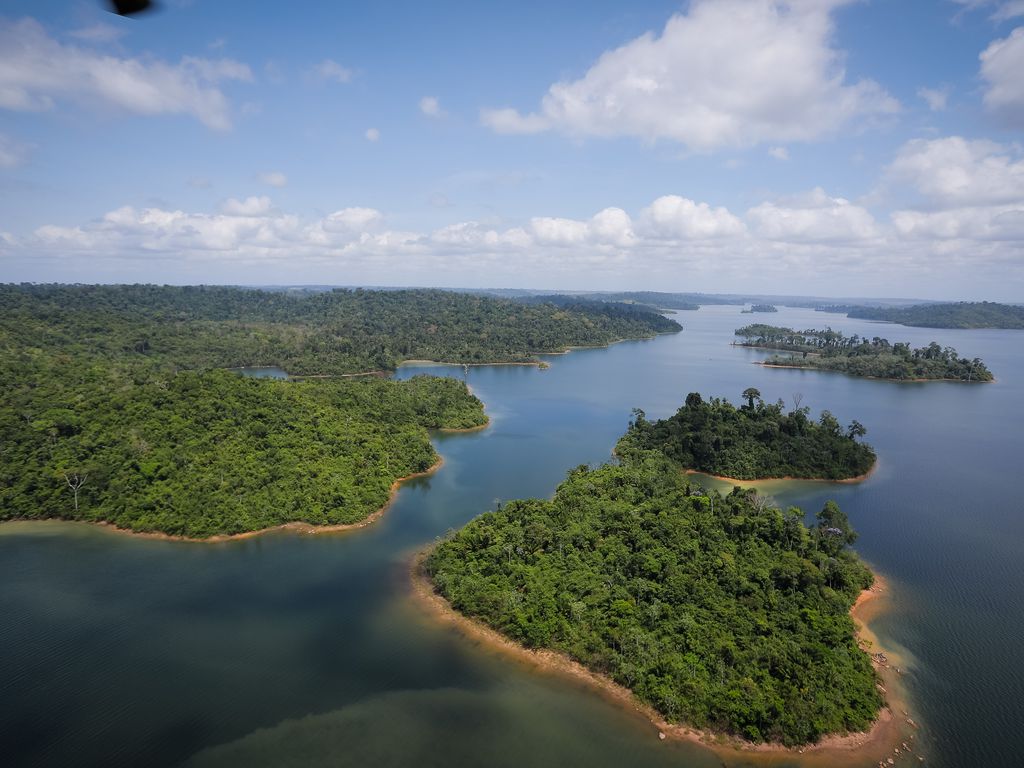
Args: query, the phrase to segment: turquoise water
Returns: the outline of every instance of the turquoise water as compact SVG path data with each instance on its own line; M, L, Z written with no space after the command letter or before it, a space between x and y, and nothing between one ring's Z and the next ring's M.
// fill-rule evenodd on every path
M862 535L856 547L892 583L892 610L873 624L885 645L899 651L926 764L939 766L1018 765L1024 752L1024 666L1018 655L1024 633L1024 504L1018 491L1024 447L1024 332L909 329L783 307L771 322L802 327L830 325L840 330L925 344L933 339L985 360L998 379L994 385L896 384L818 372L761 368L750 364L764 353L730 347L733 329L747 322L736 307L711 307L678 316L687 329L680 334L551 357L549 370L519 366L470 368L466 380L487 405L493 424L483 432L435 436L446 463L437 474L405 483L395 505L372 527L345 534L304 535L281 532L235 542L203 544L137 539L78 524L24 523L0 526L0 761L5 765L361 765L459 765L718 766L721 759L693 745L659 742L652 726L570 681L538 673L470 642L452 628L436 626L409 597L408 562L415 550L502 500L529 495L548 496L571 466L605 461L636 405L655 418L670 414L691 390L738 399L743 388L755 385L769 401L799 393L814 413L830 408L843 423L859 419L882 460L877 472L862 485L776 484L769 489L779 502L814 510L836 497ZM430 371L463 377L462 367L407 367L400 376Z

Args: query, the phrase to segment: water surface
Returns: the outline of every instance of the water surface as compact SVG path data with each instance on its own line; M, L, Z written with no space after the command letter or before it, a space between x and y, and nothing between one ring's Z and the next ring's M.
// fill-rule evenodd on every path
M892 610L873 625L885 644L898 650L909 665L906 681L928 766L1016 765L1024 749L1024 666L1018 656L1024 629L1024 517L1017 487L1024 446L1024 332L912 329L783 307L771 322L804 328L823 326L922 345L934 340L986 361L999 380L994 384L887 383L822 372L763 368L750 364L766 353L728 346L734 329L750 321L737 307L710 307L677 315L687 328L682 334L547 357L550 369L521 366L401 368L400 378L428 371L465 378L487 405L493 424L483 432L435 436L446 463L437 474L405 483L395 505L372 527L342 534L303 535L287 532L214 545L140 539L72 523L23 523L0 526L0 760L10 766L456 765L718 766L720 759L693 745L658 742L652 726L570 681L538 673L471 643L452 628L435 626L410 599L407 569L411 553L504 499L549 495L572 466L606 461L636 406L655 419L672 413L690 391L732 398L753 385L770 401L800 393L815 415L827 407L844 423L861 420L882 461L863 484L775 483L765 489L781 502L815 511L829 498L837 499L861 534L857 549L892 582Z

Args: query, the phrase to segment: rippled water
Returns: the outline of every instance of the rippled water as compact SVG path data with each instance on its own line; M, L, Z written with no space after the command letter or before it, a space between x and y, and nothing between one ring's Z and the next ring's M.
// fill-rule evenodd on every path
M744 387L757 386L768 401L803 393L805 405L864 423L882 464L863 485L775 483L765 489L781 502L815 510L828 498L837 498L861 534L857 549L892 582L892 610L872 624L884 644L899 651L909 670L905 678L928 766L1018 765L1024 748L1024 664L1019 657L1024 629L1024 504L1018 491L1024 447L1024 332L912 329L784 308L770 322L801 327L823 326L921 344L934 340L985 360L998 377L995 385L895 384L809 371L765 369L749 364L764 354L730 347L733 329L750 320L735 307L712 307L679 315L687 330L677 335L551 357L549 370L518 366L471 368L467 378L494 420L486 431L435 438L446 463L436 475L405 484L396 503L376 525L350 533L309 536L283 532L235 542L200 544L137 539L74 523L22 523L0 526L0 763L7 765L465 765L712 766L722 761L697 746L659 742L651 726L572 682L535 672L472 643L451 628L437 626L409 599L408 560L416 549L502 500L529 495L548 496L571 466L605 461L636 405L655 418L671 414L690 390L737 399ZM462 368L405 367L399 376L428 371L463 376Z

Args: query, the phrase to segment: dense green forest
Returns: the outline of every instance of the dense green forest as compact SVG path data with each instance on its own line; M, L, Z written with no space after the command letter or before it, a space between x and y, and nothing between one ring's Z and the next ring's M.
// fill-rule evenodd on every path
M777 313L778 311L777 306L770 304L753 304L749 310L744 310L741 312L747 314L756 313Z
M764 404L757 389L749 388L742 393L748 402L738 408L722 398L704 401L699 393L689 393L683 406L671 418L649 421L641 410L637 410L628 430L616 447L616 455L628 457L639 451L657 450L684 468L742 480L788 477L835 480L846 479L866 474L877 459L871 447L858 441L867 431L855 420L845 430L829 411L823 411L817 423L809 418L809 408L805 407L786 413L782 403Z
M848 316L853 318L884 321L918 327L971 329L976 328L1024 329L1024 307L990 302L960 302L958 303L932 304L897 308L865 307L852 307L847 310Z
M635 452L619 466L574 469L552 499L515 500L480 516L438 544L423 564L436 589L458 611L478 619L525 646L557 650L626 687L669 720L752 739L794 745L814 742L825 734L865 730L882 705L870 659L857 645L849 609L873 576L847 547L856 538L845 515L829 501L809 529L799 509L778 510L751 491L736 488L726 497L694 485L658 452Z
M295 520L317 525L359 522L386 503L393 480L429 468L437 459L426 429L471 427L486 423L482 404L456 379L421 376L400 382L377 378L296 382L246 378L228 371L186 372L170 375L137 366L81 364L60 355L51 359L36 353L0 372L4 401L0 413L0 520L54 518L110 522L123 528L200 538L256 530Z
M276 292L225 287L42 285L0 285L0 453L0 520L55 517L110 522L124 528L196 537L251 531L290 521L337 525L362 520L385 503L393 480L428 468L437 460L426 429L474 427L486 422L481 403L460 382L423 376L407 381L322 379L293 382L247 379L223 368L273 364L295 374L338 374L392 369L405 358L463 362L527 361L536 353L679 330L679 324L641 309L583 302L564 307L429 290L375 291L355 290Z
M890 343L887 339L876 337L847 336L831 329L798 331L793 329L754 323L738 329L734 333L744 340L737 345L793 352L791 356L772 356L764 364L837 371L856 376L902 380L925 379L977 382L993 381L993 375L979 358L969 359L960 357L955 349L932 342L927 347L913 348L907 343Z
M359 289L297 294L225 287L46 285L1 285L0 294L0 353L33 349L106 360L152 361L178 369L203 369L275 364L293 374L334 374L393 369L404 359L426 359L459 363L530 361L535 353L560 351L570 346L603 345L623 338L639 338L681 330L676 322L651 312L594 302L565 308L547 304L525 304L496 298L432 290L368 291Z

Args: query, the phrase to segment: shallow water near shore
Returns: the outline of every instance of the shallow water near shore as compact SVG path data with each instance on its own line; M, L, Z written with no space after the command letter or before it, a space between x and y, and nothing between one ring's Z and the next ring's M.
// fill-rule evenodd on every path
M910 763L942 766L1013 765L1024 752L1024 667L1017 655L1024 628L1024 511L1016 488L1024 446L1024 332L914 329L782 307L773 324L832 328L923 345L933 340L984 359L997 378L996 384L894 383L752 365L770 353L731 347L733 330L750 320L734 306L677 313L686 330L676 335L547 357L551 368L408 366L398 376L429 372L466 378L493 420L482 432L434 435L445 464L435 475L406 482L394 504L378 522L361 530L316 536L285 532L214 544L138 539L87 526L52 522L0 525L0 752L4 765L586 765L718 766L723 758L693 744L660 742L649 723L568 680L534 671L473 644L455 630L432 621L409 597L408 561L417 550L503 499L551 495L562 476L576 464L605 462L636 406L655 419L672 413L691 390L738 400L743 388L756 386L768 401L800 394L814 416L828 408L843 422L862 421L881 461L869 479L853 486L778 480L762 488L780 503L816 511L829 497L837 499L861 535L856 549L892 583L885 613L871 623L880 643L900 658L912 716L922 724ZM877 765L879 755L852 756L848 765ZM784 757L771 765L800 765L800 757ZM728 484L700 477L704 484L728 490ZM729 765L765 764L739 757Z

